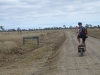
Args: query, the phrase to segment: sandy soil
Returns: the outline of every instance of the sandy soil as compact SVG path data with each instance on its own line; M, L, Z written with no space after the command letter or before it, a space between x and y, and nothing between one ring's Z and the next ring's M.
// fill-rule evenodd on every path
M66 31L65 33L66 37L66 39L62 46L57 51L56 53L59 55L56 55L53 59L52 57L51 63L48 59L49 62L45 61L47 59L44 57L43 59L36 61L31 61L26 64L21 63L21 60L18 64L18 62L13 64L9 66L1 67L0 70L0 75L100 75L100 40L89 36L89 37L86 42L87 45L86 50L86 51L83 57L80 57L80 54L78 54L77 47L78 44L75 33L74 33L70 31ZM48 53L45 55L47 58L48 54ZM30 57L31 59L31 55L32 55L31 53ZM45 63L47 64L44 64Z

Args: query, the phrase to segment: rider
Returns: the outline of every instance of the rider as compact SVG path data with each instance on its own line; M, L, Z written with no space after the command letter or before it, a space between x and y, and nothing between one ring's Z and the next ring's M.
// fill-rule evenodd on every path
M77 37L79 44L80 45L81 45L80 40L81 37L82 39L82 41L85 46L86 44L85 43L86 37L87 39L86 34L84 30L86 29L82 26L82 23L80 22L78 22L79 28L79 32Z

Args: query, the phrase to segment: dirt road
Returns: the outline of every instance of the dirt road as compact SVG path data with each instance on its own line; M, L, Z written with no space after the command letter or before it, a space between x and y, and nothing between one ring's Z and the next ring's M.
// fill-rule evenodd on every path
M78 43L76 37L76 35L74 33L70 32L66 32L66 38L67 38L63 45L60 47L61 52L60 53L60 58L57 65L57 70L55 71L50 72L52 73L48 73L45 75L100 75L100 40L95 38L91 37L88 38L86 43L87 45L87 50L83 57L80 57L77 51L77 47Z
M59 57L59 61L58 59L57 64L58 65L54 64L51 66L56 65L56 68L51 70L48 69L47 71L43 71L45 72L41 74L42 73L38 74L38 72L36 75L100 75L100 40L92 37L89 37L86 42L87 46L86 48L86 52L83 57L80 57L77 51L77 47L78 43L76 37L76 36L73 32L67 31L66 33L65 31L66 37L66 39L62 46L59 49L60 52ZM16 66L0 68L0 75L35 75L35 74L33 73L39 69L37 69L38 67L43 69L41 70L44 70L43 63L45 61L42 60L38 61L40 63L29 62L33 64L30 65L29 63L26 65L25 64L22 68L20 65L16 67ZM43 67L40 67L41 65ZM36 65L39 64L38 66Z

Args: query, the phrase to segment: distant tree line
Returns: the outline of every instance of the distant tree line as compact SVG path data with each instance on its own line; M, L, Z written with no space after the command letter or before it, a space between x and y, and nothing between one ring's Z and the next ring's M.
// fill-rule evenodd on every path
M3 32L9 32L7 31L12 32L13 31L14 32L18 31L18 33L21 33L23 31L30 31L43 30L54 30L67 29L75 29L77 27L75 26L70 25L69 27L66 27L66 25L61 26L63 27L55 27L57 26L52 27L48 27L41 29L43 28L39 28L41 27L34 29L36 28L32 29L33 28L29 29L31 28L27 29L22 29L19 27L16 29L11 29L5 30L3 26L0 26L0 31ZM91 29L98 28L99 30L100 26L100 25L96 25L86 24L85 27Z
M88 28L92 29L97 28L99 29L100 27L100 25L94 26L90 24L86 24L85 27Z

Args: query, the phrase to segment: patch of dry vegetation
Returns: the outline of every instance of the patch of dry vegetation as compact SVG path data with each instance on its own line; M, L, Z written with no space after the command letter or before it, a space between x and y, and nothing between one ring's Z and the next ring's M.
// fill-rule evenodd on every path
M88 35L96 38L100 39L100 29L88 29Z
M29 32L24 32L20 35L16 32L10 33L12 32L8 33L4 33L0 34L1 38L0 39L0 66L3 67L5 65L9 65L15 62L22 61L24 63L29 63L29 61L32 61L40 59L44 57L48 60L48 58L50 58L55 55L56 51L59 47L64 41L65 37L63 31L57 31L51 30L53 31L41 31L43 32L39 31ZM23 45L22 42L23 42L22 39L25 36L39 36L40 41L40 45L38 46L36 45L36 41L34 40L26 40L26 43L28 44ZM23 59L23 61L21 60L19 59Z

